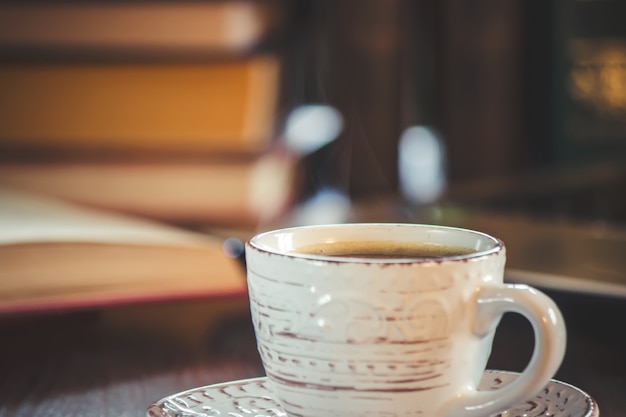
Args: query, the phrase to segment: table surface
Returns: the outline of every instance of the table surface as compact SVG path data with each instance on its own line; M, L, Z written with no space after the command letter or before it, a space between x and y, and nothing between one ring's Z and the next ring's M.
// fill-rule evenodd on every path
M41 316L2 318L0 322L0 417L77 416L100 416L123 417L144 416L148 405L165 396L198 386L264 375L257 353L246 300L213 301L120 308L94 312L78 312ZM572 384L586 391L598 401L602 417L623 416L626 409L626 299L591 296L552 291L547 294L553 297L562 310L568 326L568 347L565 359L555 378ZM498 329L488 368L520 371L528 359L533 343L530 325L522 317L506 314Z

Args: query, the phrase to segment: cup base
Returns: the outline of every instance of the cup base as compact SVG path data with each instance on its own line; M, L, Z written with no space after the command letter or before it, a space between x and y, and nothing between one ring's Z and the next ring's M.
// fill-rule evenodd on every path
M287 417L287 414L274 395L270 381L265 377L261 377L200 387L166 397L152 404L147 411L148 417L205 417L209 415L237 415L255 417ZM535 417L600 417L600 412L597 403L590 395L576 387L560 381L551 380L538 395L507 409L504 415ZM490 390L497 389L509 383L517 377L518 373L490 370L484 373L479 386L480 390ZM391 405L384 415L386 417L398 415ZM323 417L339 415L331 412Z

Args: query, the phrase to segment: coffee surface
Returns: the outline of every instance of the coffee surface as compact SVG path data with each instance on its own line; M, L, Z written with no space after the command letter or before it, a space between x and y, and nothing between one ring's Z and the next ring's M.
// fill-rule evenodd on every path
M297 249L294 252L305 254L318 255L334 257L345 257L371 259L433 259L465 255L476 252L476 250L470 248L422 242L373 241L346 241L344 242L323 243L304 246Z

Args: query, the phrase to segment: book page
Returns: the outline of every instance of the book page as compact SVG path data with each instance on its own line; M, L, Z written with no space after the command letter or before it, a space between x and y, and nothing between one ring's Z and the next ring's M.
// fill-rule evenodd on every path
M0 245L61 242L72 242L174 246L185 246L196 247L221 245L218 241L209 237L155 222L86 208L45 197L5 188L0 188Z

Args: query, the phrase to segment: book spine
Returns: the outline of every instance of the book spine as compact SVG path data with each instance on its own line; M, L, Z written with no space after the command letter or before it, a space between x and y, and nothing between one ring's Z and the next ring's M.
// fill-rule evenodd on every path
M208 63L135 64L123 63L92 64L84 63L29 64L7 63L0 65L0 147L13 149L22 148L55 148L92 150L225 152L230 151L257 151L266 147L272 135L278 88L279 64L272 56L255 56L235 61Z
M179 162L168 161L144 163L115 161L86 163L82 162L15 163L0 164L0 187L27 191L97 208L178 223L201 223L250 225L279 216L291 204L294 192L297 161L290 153L273 152L259 157L229 160L219 158L214 160Z
M246 1L218 2L155 2L94 3L26 4L12 2L0 5L0 53L32 51L39 53L59 52L84 53L102 53L107 51L140 53L208 55L213 54L244 54L259 44L270 29L271 20L267 14L267 9L259 2Z

